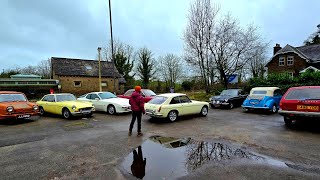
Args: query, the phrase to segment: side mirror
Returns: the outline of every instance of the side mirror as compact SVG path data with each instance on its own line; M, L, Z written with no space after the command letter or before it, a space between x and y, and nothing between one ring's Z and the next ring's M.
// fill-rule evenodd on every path
M95 98L95 100L99 101L100 99L99 98Z

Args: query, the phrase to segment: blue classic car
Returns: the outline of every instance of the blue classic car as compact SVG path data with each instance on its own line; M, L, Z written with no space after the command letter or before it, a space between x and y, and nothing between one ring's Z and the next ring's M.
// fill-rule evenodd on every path
M280 88L276 87L255 87L257 88L252 88L249 95L243 103L242 107L245 113L246 112L250 110L254 110L259 109L271 111L272 113L276 113L279 109L279 104L282 97L282 96Z

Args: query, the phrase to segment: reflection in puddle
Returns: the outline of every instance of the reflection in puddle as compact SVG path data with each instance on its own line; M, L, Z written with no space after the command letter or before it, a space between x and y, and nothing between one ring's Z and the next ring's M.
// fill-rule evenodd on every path
M272 166L279 166L286 167L285 163L259 155L236 148L217 142L212 142L196 141L189 138L179 138L156 136L152 136L140 146L136 149L125 158L121 165L126 171L139 178L152 179L173 179L184 176L205 164L209 162L228 160L235 160L248 159L260 163L268 164Z

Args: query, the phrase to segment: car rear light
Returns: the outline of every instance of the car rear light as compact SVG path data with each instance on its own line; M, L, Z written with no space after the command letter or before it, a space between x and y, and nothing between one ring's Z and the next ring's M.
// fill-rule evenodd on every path
M161 105L158 109L158 112L162 111L161 110Z

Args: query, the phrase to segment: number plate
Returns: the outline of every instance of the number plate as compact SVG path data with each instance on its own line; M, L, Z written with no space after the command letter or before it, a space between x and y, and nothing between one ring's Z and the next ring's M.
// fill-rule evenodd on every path
M319 106L311 106L301 105L297 105L297 110L306 110L319 111Z
M24 114L26 115L18 115L17 117L18 119L29 118L32 116L28 114Z

